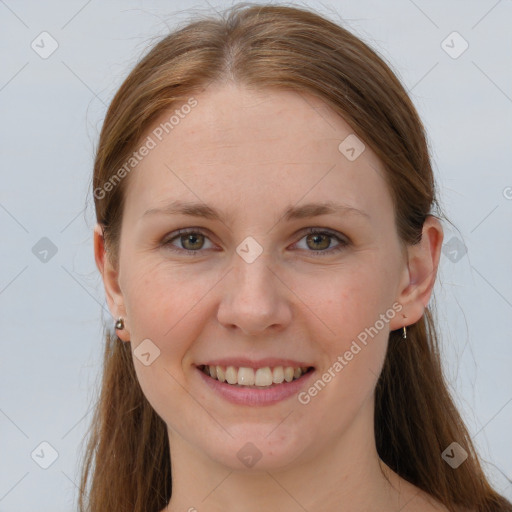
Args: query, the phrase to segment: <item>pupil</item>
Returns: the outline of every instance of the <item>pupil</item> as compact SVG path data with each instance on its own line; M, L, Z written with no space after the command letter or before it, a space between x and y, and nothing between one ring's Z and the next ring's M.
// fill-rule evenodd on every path
M194 240L198 241L197 240L198 238L197 236L193 234L188 234L190 235L186 235L186 238L185 243L191 242L193 246L196 242L194 244ZM196 248L198 247L193 247Z
M318 234L314 234L316 235L311 235L315 241L315 243L319 242L318 238L323 238L327 240L327 247L329 244L326 235ZM325 247L326 246L322 247L325 248ZM317 247L318 249L318 246Z

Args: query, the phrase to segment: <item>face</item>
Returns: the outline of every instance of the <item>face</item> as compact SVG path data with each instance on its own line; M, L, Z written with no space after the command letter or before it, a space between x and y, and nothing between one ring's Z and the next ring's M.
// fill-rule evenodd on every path
M241 454L257 455L259 469L280 468L309 461L323 450L329 450L364 417L367 421L357 436L374 435L371 420L374 388L384 360L389 331L405 325L396 299L409 276L394 223L393 206L380 161L367 145L361 153L350 126L315 97L287 91L249 89L233 85L213 85L195 97L197 104L159 142L153 131L173 113L166 113L143 138L149 135L157 142L129 176L121 235L117 303L124 318L133 349L136 372L145 396L168 426L171 441L186 443L199 455L232 468L245 469ZM235 367L269 367L272 376L281 374L278 365L314 368L293 382L278 384L263 390L214 381L197 367L210 362L226 366L231 361ZM207 206L220 218L173 212L168 206L177 201ZM338 208L330 213L307 205L330 203ZM235 372L235 378L251 382L252 372ZM260 379L269 374L262 369Z

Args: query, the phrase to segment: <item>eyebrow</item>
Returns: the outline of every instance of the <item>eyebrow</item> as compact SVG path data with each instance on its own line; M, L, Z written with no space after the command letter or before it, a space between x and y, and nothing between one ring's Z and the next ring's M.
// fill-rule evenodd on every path
M370 220L370 215L364 211L351 206L331 201L320 203L309 203L299 206L289 205L278 219L282 218L286 221L308 218L330 214L355 214ZM144 212L143 217L156 214L175 215L184 215L209 219L219 221L223 223L227 220L221 212L205 203L189 202L179 200L175 200L162 207L156 208L151 208Z

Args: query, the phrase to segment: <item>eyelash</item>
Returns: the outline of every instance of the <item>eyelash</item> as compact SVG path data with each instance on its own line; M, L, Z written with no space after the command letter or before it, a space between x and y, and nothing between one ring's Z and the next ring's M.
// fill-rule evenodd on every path
M314 234L327 235L328 237L335 238L339 243L339 245L330 249L314 251L313 250L305 252L310 252L320 257L340 252L348 246L349 242L330 231L318 228L308 228L305 233L300 239L301 241L306 235ZM172 245L173 241L184 235L195 234L200 234L207 237L206 233L198 228L188 228L179 230L172 234L170 238L160 245L164 246L174 252L183 254L184 253L191 256L197 256L203 250L190 250L177 248Z

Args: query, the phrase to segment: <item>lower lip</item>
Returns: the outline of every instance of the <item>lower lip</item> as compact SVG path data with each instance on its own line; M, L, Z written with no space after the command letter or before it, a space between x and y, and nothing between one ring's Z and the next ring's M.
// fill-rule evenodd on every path
M311 377L315 372L311 370L299 378L290 382L284 382L280 384L274 384L272 387L259 389L255 388L249 388L223 383L205 374L203 371L196 367L196 369L205 383L212 389L230 402L241 405L270 405L279 402L297 394L309 381Z

